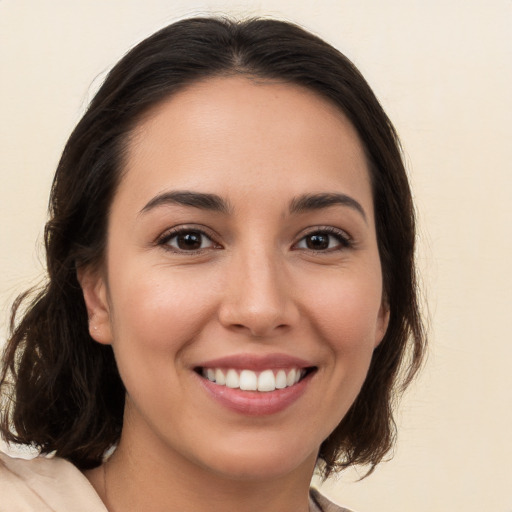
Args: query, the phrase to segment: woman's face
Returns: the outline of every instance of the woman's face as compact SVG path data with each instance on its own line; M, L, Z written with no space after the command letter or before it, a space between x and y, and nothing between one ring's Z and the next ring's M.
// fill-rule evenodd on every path
M320 445L343 418L363 384L373 351L385 333L388 315L382 299L382 275L377 246L369 175L363 150L355 130L337 108L315 94L298 86L233 77L211 79L188 87L153 110L136 129L131 140L124 174L111 207L105 265L101 273L86 271L81 280L90 316L91 335L99 342L112 345L127 395L124 429L121 442L135 452L158 454L164 460L239 479L271 477L313 468Z

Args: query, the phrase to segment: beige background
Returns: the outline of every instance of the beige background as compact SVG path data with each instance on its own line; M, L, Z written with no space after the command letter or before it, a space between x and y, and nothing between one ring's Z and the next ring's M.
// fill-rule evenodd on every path
M419 382L407 396L399 416L400 436L394 460L379 467L374 475L357 484L352 473L323 487L332 498L361 512L512 511L512 390L512 339L510 332L512 301L512 205L512 148L510 126L512 119L512 1L508 0L324 0L278 0L254 2L153 0L62 0L58 1L0 0L0 320L0 336L5 336L8 304L16 294L42 274L42 253L40 244L50 180L63 144L106 71L131 45L180 16L212 12L245 15L268 14L298 22L327 39L353 59L368 79L395 124L403 140L420 218L420 264L431 316L431 346L428 364Z

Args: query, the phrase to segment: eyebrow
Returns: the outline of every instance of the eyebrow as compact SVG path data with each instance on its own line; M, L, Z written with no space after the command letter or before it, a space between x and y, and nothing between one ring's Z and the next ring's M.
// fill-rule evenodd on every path
M215 194L187 191L172 191L159 194L150 200L143 208L139 214L145 213L157 207L164 205L175 205L188 206L204 210L228 214L233 210L228 201ZM305 194L295 198L290 203L289 210L291 214L304 213L310 211L318 210L337 205L341 205L351 208L359 213L367 223L367 217L364 209L358 201L347 195L339 193L318 193L316 194Z
M318 193L316 194L304 194L292 200L290 204L290 213L303 213L309 211L322 209L337 205L340 205L348 207L358 212L367 223L367 216L363 207L357 200L347 195L339 193Z
M166 205L177 205L188 206L200 209L205 210L223 213L229 213L232 209L226 200L215 194L186 191L173 191L159 194L149 201L139 213L145 213L159 206Z

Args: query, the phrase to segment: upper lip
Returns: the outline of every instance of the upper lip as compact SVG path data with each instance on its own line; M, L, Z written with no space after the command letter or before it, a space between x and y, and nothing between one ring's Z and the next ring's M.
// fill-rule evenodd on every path
M240 354L225 356L210 360L204 361L196 365L196 367L207 368L220 368L245 369L256 371L262 371L268 369L306 368L314 366L311 362L306 360L285 354L279 353L274 354L261 355L249 354Z

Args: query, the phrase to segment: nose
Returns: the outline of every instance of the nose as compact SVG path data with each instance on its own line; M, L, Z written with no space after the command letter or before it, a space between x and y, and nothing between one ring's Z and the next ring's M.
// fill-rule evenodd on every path
M252 250L239 254L231 260L222 302L219 309L219 319L222 325L231 330L236 330L258 338L270 338L282 333L297 324L300 315L288 274L284 265L275 254Z

